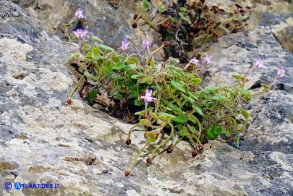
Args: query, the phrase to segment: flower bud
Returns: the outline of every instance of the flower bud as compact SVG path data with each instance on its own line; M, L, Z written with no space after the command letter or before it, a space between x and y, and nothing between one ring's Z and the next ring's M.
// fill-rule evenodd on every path
M162 43L164 47L168 47L170 44L170 42L168 41L163 41L163 43Z

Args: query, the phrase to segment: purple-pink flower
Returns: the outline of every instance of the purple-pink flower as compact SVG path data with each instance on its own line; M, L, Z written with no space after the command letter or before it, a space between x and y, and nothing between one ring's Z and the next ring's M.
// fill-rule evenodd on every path
M190 63L195 64L195 65L199 65L199 60L194 57L190 60L189 64Z
M264 63L262 59L258 58L256 61L255 66L257 68L262 68L267 69L267 67Z
M150 48L152 43L150 42L152 41L144 40L143 40L142 44L144 49L146 50L144 51L148 51Z
M207 53L202 61L204 65L205 64L210 64L211 62L211 58Z
M83 40L87 35L89 33L87 30L79 29L75 30L77 31L73 31L73 33L79 40Z
M81 8L78 8L75 13L75 17L80 19L83 18L84 18L83 11Z
M131 43L127 40L123 40L125 41L122 41L122 44L120 48L125 52L127 52L129 43Z
M279 67L277 71L277 77L280 78L286 76L284 77L288 77L289 76L285 75L285 67Z
M156 98L152 97L152 92L154 91L147 89L146 88L145 96L141 96L142 100L143 98L145 102L148 103L152 102L154 100L158 100Z

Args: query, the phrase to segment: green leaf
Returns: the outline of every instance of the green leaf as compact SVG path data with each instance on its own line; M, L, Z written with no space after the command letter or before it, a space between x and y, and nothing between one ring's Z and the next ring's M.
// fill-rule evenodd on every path
M109 94L111 96L114 94L119 92L121 88L121 85L116 85L111 91Z
M225 128L223 127L222 126L222 131L225 135L227 137L231 137L231 132Z
M176 112L181 112L181 109L177 106L171 103L168 103L168 107L172 110Z
M184 7L179 7L179 11L182 12L186 12L188 10Z
M91 55L93 59L98 60L102 58L102 56L100 54L100 50L97 48L93 48L91 51Z
M185 74L186 76L190 78L190 82L192 82L192 84L197 86L198 85L201 83L201 79L196 77L192 74L187 74L189 73Z
M186 92L182 84L179 83L175 81L171 81L171 85L177 89L178 90L183 91L181 92Z
M75 53L77 54L73 54L70 58L70 60L74 60L79 58L81 55L80 53Z
M131 91L131 92L129 96L127 97L130 99L137 98L139 95L139 94L136 89L132 90ZM138 99L136 99L136 100L137 100Z
M156 113L151 113L151 115L150 115L153 119L157 119L158 117Z
M247 110L246 110L242 108L241 110L241 114L245 117L246 120L249 119L250 115Z
M151 126L151 122L147 119L141 119L139 123L139 125L146 126L148 127Z
M247 101L251 101L252 97L252 96L249 90L245 89L239 88L239 90L242 94L242 97Z
M93 36L92 34L91 39L96 42L100 42L103 43L103 41L96 36Z
M189 91L188 90L188 94L192 99L197 100L198 100L198 97L193 93Z
M183 97L192 104L196 101L194 100L190 97L189 97L184 94L182 94Z
M175 23L179 21L179 19L177 18L171 17L171 21Z
M197 123L197 119L194 115L190 114L187 115L187 116L190 121L194 123Z
M135 99L134 104L136 106L141 106L142 105L138 99ZM135 115L137 115L136 112Z
M95 87L94 89L90 91L87 95L87 100L91 105L93 102L96 98L98 91Z
M128 67L130 67L122 62L119 62L115 64L112 68L114 70L127 70Z
M151 7L151 4L146 0L142 0L143 6L146 11L149 11Z
M217 136L221 134L222 132L222 127L217 125L213 125L215 126L212 126L212 131L213 135Z
M271 87L264 83L261 83L261 85L263 88L263 92L269 92L270 88Z
M178 65L176 64L180 63L180 60L176 58L170 57L169 56L169 61L173 64Z
M186 119L185 115L179 114L181 115L179 115L175 118L171 119L175 122L180 123L185 123L187 119Z
M267 84L263 83L261 83L261 86L266 89L270 89L270 88Z
M141 110L143 111L136 112L135 115L140 115L141 116L146 114L146 110ZM147 112L149 112L155 108L153 107L149 107L147 110Z
M204 89L203 90L208 92L211 93L216 92L214 91L218 90L218 87L214 86L209 86Z
M166 9L166 8L161 5L157 5L157 7L156 7L159 13L161 13L167 10Z
M92 80L96 80L96 78L91 74L87 71L84 71L84 76L88 79Z
M179 12L179 15L181 19L185 21L190 25L191 25L191 21L189 17L188 16L184 16L182 12Z
M104 73L106 76L111 78L112 76L112 64L109 62L105 62L104 64L105 70L104 68Z
M205 116L204 113L203 113L201 108L197 106L193 105L192 106L192 107L195 111L197 113L203 117Z
M112 97L115 99L120 100L124 97L120 94L117 94Z
M243 81L244 79L244 77L238 74L233 74L232 77L239 81Z
M190 135L188 131L186 130L181 130L177 132L179 133L178 134L183 137Z
M145 74L135 74L131 76L132 79L136 79L136 80L143 76Z
M236 147L239 148L240 140L240 136L238 135L235 137Z
M194 127L189 125L188 123L187 126L190 132L194 134L195 133L197 133L197 131Z
M208 129L204 131L205 135L211 140L213 140L217 138L217 136L215 136L212 132L212 128L214 127L212 127L208 128Z
M219 101L226 100L226 97L221 95L216 95L214 96L210 99Z
M147 140L150 142L155 142L157 139L157 134L152 132L147 132L146 135Z
M159 118L163 121L167 122L171 120L173 118L175 118L175 116L167 113L162 112L160 113L159 114Z
M153 78L151 77L147 77L143 78L140 82L139 80L140 83L152 84L153 82Z
M140 62L138 58L133 56L128 58L127 58L125 62L125 64L132 65L133 65L133 64L138 66L139 64L140 66Z
M102 49L108 51L114 51L114 49L110 47L103 44L99 44L98 46Z

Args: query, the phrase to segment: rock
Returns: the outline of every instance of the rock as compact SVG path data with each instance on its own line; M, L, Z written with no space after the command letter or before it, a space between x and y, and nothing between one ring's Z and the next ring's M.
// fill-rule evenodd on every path
M281 23L280 25L276 25L275 29L272 30L273 34L276 38L282 45L285 49L286 48L293 53L293 19L292 17L287 19L287 23Z
M240 143L240 149L213 140L206 145L204 153L196 158L191 158L191 151L187 144L181 143L171 154L163 153L155 158L152 165L147 167L144 160L134 168L131 176L125 177L124 172L141 143L143 135L138 133L134 135L131 146L125 145L126 133L132 125L126 124L90 107L75 94L73 106L67 106L65 102L76 81L66 64L70 54L78 49L76 44L67 43L47 33L18 6L8 1L0 1L1 20L0 25L0 74L0 147L0 191L1 195L144 195L253 195L257 196L270 195L292 195L293 186L292 119L292 55L283 49L274 38L269 27L261 27L255 30L225 36L211 46L208 52L213 56L212 60L219 63L208 70L211 76L208 82L218 84L229 83L228 76L233 72L241 72L253 63L255 57L261 56L269 66L269 70L259 70L248 76L254 81L267 81L275 75L276 63L286 67L286 73L289 77L276 81L270 97L259 101L255 100L251 107L254 112L251 122ZM6 190L3 185L8 182L60 184L60 188L50 189L32 189Z
M143 39L150 38L150 36L147 36L146 31L134 30L131 28L132 20L135 10L135 4L126 2L117 2L113 1L109 2L102 0L90 0L86 1L74 0L53 0L49 1L45 0L34 0L27 9L31 16L37 21L39 25L43 27L47 32L56 34L60 37L63 37L64 29L64 24L68 23L73 19L75 11L79 8L84 9L84 14L87 19L87 23L92 25L88 25L88 30L103 40L105 44L115 48L119 48L123 40L127 39L131 41L130 48L130 52L143 52L141 45ZM23 5L23 1L19 1L20 5Z

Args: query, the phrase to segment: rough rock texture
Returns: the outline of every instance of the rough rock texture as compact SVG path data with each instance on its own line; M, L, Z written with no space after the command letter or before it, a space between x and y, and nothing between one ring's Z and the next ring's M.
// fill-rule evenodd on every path
M75 94L73 106L67 106L65 102L76 80L65 65L71 52L77 50L77 45L62 42L58 37L52 36L43 31L22 9L8 1L0 1L0 71L1 75L0 84L0 195L168 195L252 195L256 196L279 195L293 195L293 122L293 88L292 84L293 68L293 55L282 48L272 34L272 27L264 25L255 30L225 36L207 50L213 57L214 64L209 69L209 74L206 78L210 84L220 84L234 82L228 79L230 74L235 72L242 73L253 63L256 57L263 57L269 66L269 70L258 70L250 75L252 85L259 80L264 81L271 79L276 72L276 67L281 65L286 67L286 73L289 77L280 79L275 84L271 95L246 106L253 112L252 120L240 143L240 149L218 142L213 142L205 146L206 150L198 159L191 158L191 152L187 145L182 143L170 154L163 154L155 158L153 165L147 167L144 159L133 171L133 175L128 178L124 177L124 171L144 136L138 134L134 136L133 143L127 147L124 143L128 129L132 127L88 106ZM60 189L23 189L18 191L13 188L7 192L3 185L7 182L36 183L60 183Z
M135 8L135 0L125 1L117 1L95 0L49 0L51 1L43 0L30 0L30 6L27 6L28 4L27 0L14 0L19 2L19 4L25 7L31 17L36 20L38 24L44 28L47 32L56 34L60 37L62 37L64 32L64 24L68 23L73 19L75 11L80 8L84 11L84 15L88 22L83 26L88 27L88 30L100 38L108 45L115 48L119 48L123 39L131 40L130 51L142 51L140 45L143 39L147 39L147 34L143 31L137 29L133 31L131 26ZM148 36L149 39L153 37Z

